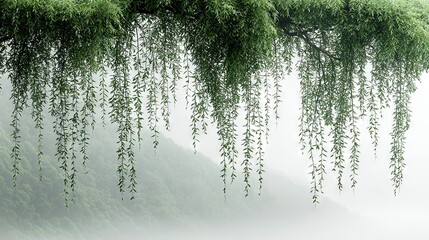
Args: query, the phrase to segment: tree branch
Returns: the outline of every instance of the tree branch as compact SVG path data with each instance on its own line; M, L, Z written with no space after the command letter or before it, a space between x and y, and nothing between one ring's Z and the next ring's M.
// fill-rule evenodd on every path
M283 32L287 35L293 37L298 37L305 41L309 46L313 48L331 58L335 60L339 60L339 58L321 47L316 45L313 41L308 35L308 33L316 31L320 29L320 26L316 25L306 29L300 30L302 27L297 24L296 25L291 17L280 16L277 21L277 25L279 29L283 29ZM161 12L168 12L173 14L182 16L187 18L196 19L202 14L197 12L192 14L180 10L183 9L179 6L163 6L159 8L150 8L146 7L145 3L141 2L139 4L132 7L135 11L141 14L149 14L153 15L157 14ZM295 25L297 30L291 31L287 30L293 26ZM333 30L331 29L323 29L326 30Z
M278 27L283 30L284 33L288 36L293 37L297 37L301 39L307 44L311 47L324 54L332 59L336 60L340 60L340 58L336 56L332 53L325 49L315 44L314 42L308 34L308 33L318 31L316 30L321 30L320 26L316 25L309 28L304 28L304 27L294 23L293 19L289 17L280 17L278 20ZM322 29L325 31L329 31L334 29L332 28L328 28L330 29ZM290 30L288 30L293 28L295 30L291 31ZM291 27L291 26L295 26L296 27Z
M300 38L305 42L311 47L315 49L324 54L332 59L336 60L340 60L340 58L336 56L332 53L325 49L321 47L316 45L308 35L306 32L302 32L296 36Z

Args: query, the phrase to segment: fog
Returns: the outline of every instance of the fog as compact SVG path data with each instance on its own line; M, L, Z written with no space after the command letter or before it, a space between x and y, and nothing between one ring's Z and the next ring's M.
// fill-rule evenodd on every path
M346 176L344 190L340 192L336 184L336 172L329 172L324 187L324 199L316 206L310 216L304 221L292 225L282 224L282 219L257 227L261 231L254 231L255 235L261 234L266 239L285 239L282 237L295 237L293 239L388 239L429 239L429 230L427 226L429 219L429 206L427 202L429 195L428 161L429 157L428 147L429 121L428 103L429 99L429 74L425 72L417 86L417 91L412 94L411 105L412 116L410 128L407 133L406 156L406 165L404 173L404 180L398 194L394 197L389 166L390 155L390 135L392 123L392 109L384 110L379 129L380 136L378 149L375 157L370 137L367 128L367 119L359 123L361 130L361 159L358 175L358 186L352 190ZM310 179L309 170L309 161L302 154L298 136L299 132L298 123L300 111L300 92L299 81L294 72L283 83L283 95L278 124L272 123L269 143L266 147L266 167L287 177L307 188L310 197L309 188ZM187 115L181 106L175 109L172 130L164 133L183 146L190 148L191 144L190 131L186 128L190 123L185 120ZM202 136L197 150L213 159L219 159L216 147L217 143L215 131L212 127L207 136ZM325 199L330 199L347 210L350 215L337 219L334 212L324 210ZM283 220L289 220L289 216L285 215ZM247 239L263 239L256 237Z
M258 195L257 176L253 176L253 187L249 197L244 197L243 186L240 176L229 188L225 199L220 177L220 160L216 129L209 127L207 135L201 136L197 148L198 152L186 167L186 171L200 171L188 176L180 168L181 161L174 166L177 156L185 155L184 159L191 158L193 151L189 117L190 113L185 107L184 99L179 98L171 114L171 130L161 132L166 138L160 140L160 146L155 152L149 144L140 151L143 155L139 169L139 184L142 188L134 201L125 200L118 194L116 172L111 170L110 179L97 182L97 178L106 177L95 170L100 165L95 164L92 171L78 182L81 186L90 185L100 191L80 189L84 194L78 195L74 206L58 208L56 211L30 208L38 217L18 212L19 202L0 208L0 213L7 213L11 215L0 215L0 239L32 240L37 239L128 239L132 240L149 239L176 239L180 240L207 239L243 240L262 239L352 239L429 239L428 221L429 206L426 202L429 196L428 162L429 154L428 150L429 116L427 109L429 98L429 74L423 75L416 92L412 96L412 122L407 137L405 179L398 195L394 197L389 167L391 110L387 109L381 122L379 147L375 159L369 135L365 130L366 122L361 123L361 158L357 188L351 191L345 176L345 189L340 193L336 184L336 174L329 172L324 187L324 193L316 206L312 203L310 191L309 161L300 152L298 121L300 110L299 81L294 73L283 82L283 95L278 124L272 123L269 142L265 147L266 154L265 161L267 170L261 196ZM115 150L106 146L115 141L107 132L115 132L108 128L95 130L94 134L102 137L90 146L96 149L93 157L99 155L114 156L103 160L106 165L116 163ZM17 190L5 190L8 194L0 196L0 200L13 202L22 197L17 193L28 185L24 178ZM42 198L62 201L60 181L53 192L38 192ZM0 187L11 186L7 181L11 176L0 176ZM9 216L13 216L15 222L11 226L17 229L8 234ZM153 166L146 162L145 158L152 159L159 165ZM36 230L29 230L27 222L31 223ZM80 208L93 210L76 213ZM41 221L40 216L48 212L45 220ZM101 204L106 204L106 209L97 209ZM185 149L174 148L174 143ZM103 196L101 202L97 202L99 196ZM86 222L85 217L95 219ZM168 175L173 169L175 176ZM4 126L6 132L11 130Z

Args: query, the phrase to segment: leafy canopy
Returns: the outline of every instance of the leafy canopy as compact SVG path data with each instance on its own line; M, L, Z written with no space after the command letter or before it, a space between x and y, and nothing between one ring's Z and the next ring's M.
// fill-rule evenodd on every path
M185 82L186 99L193 114L191 128L195 146L210 121L216 124L220 143L221 174L225 187L228 179L234 180L240 168L244 177L246 195L249 190L251 173L255 170L262 185L264 167L263 146L269 134L268 126L273 112L276 119L280 103L281 81L295 65L293 60L296 56L302 97L300 135L303 148L310 158L313 201L317 201L328 165L327 161L331 156L333 169L338 175L338 187L342 190L345 166L350 167L352 188L356 185L359 163L359 144L360 130L355 123L366 115L369 120L369 129L375 148L377 147L380 112L389 105L394 109L393 118L390 165L395 194L403 179L405 134L410 122L409 98L421 73L429 68L429 3L420 0L171 0L0 0L0 70L12 83L11 98L14 104L12 120L14 146L11 153L13 181L16 185L20 167L20 116L25 108L29 107L39 134L38 160L41 171L43 167L43 122L47 111L53 117L57 156L63 170L64 192L66 200L74 193L78 158L86 165L90 129L94 126L96 109L101 106L103 123L107 115L117 127L118 136L117 145L119 189L123 193L128 187L133 198L137 185L134 150L141 139L142 129L147 126L152 132L153 144L157 147L160 124L169 129L170 104L176 101L176 89ZM244 133L238 137L236 120L241 106L245 112ZM238 141L242 144L243 159L238 162ZM370 76L364 73L370 68Z

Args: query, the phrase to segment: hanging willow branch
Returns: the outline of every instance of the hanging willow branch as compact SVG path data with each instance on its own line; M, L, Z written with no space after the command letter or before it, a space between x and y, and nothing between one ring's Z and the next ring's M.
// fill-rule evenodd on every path
M75 162L81 157L83 165L89 160L86 152L97 105L102 108L104 123L108 110L110 119L117 126L118 138L118 184L121 194L128 188L133 198L137 190L137 176L134 153L136 141L140 143L142 130L147 127L151 131L154 148L158 145L159 128L163 126L168 129L171 104L176 101L176 89L186 81L186 100L192 112L191 125L194 148L200 134L205 133L210 117L218 129L224 191L228 181L236 180L238 170L242 171L246 195L250 192L252 172L257 172L260 188L263 182L264 162L264 144L268 138L270 121L273 112L277 121L281 91L281 81L293 67L293 58L297 56L302 98L300 123L302 148L310 157L311 187L314 202L318 201L327 169L331 168L337 172L338 188L342 189L345 168L350 168L351 187L356 187L359 167L359 131L357 120L369 116L369 132L377 149L380 111L392 104L394 111L390 164L395 194L403 179L405 135L410 123L410 96L421 73L429 69L429 5L423 1L323 0L228 0L222 1L180 0L94 0L90 1L62 0L0 0L0 73L7 75L13 86L11 96L14 106L12 121L14 146L12 152L13 183L17 184L20 168L20 114L26 107L31 106L35 126L39 131L38 160L42 172L43 109L47 107L54 120L58 161L63 172L65 200L73 200L78 169ZM245 114L244 133L240 135L237 119L242 105ZM238 141L242 144L243 160L239 160ZM372 68L370 76L364 75L367 68ZM332 141L332 148L328 149L327 138Z

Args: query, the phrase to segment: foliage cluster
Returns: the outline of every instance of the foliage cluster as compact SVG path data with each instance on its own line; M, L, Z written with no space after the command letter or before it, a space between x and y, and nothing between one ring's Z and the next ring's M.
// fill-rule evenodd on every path
M128 188L133 195L136 191L136 175L134 151L145 124L152 132L153 144L157 146L161 121L169 129L169 108L176 98L175 92L183 77L187 90L186 98L193 113L191 127L195 145L210 121L216 124L221 145L222 167L221 174L225 187L228 179L235 180L237 167L243 170L246 196L249 190L251 172L256 171L262 184L264 168L263 145L269 133L268 125L273 113L278 116L281 81L294 66L294 57L298 57L298 68L302 91L301 141L311 160L312 190L315 203L322 188L327 159L332 156L334 169L338 174L338 187L342 189L344 168L349 165L352 173L350 179L354 187L359 164L359 130L355 121L367 115L369 119L369 129L376 149L378 140L377 129L381 110L392 104L394 111L391 150L391 167L393 184L396 192L403 178L405 133L409 126L410 116L408 105L417 79L429 66L429 5L424 1L414 0L197 0L0 0L0 70L11 80L13 87L11 96L15 107L12 113L14 147L12 151L14 184L21 168L20 137L19 118L23 109L29 106L39 135L38 159L44 154L41 143L45 107L53 117L58 160L62 163L65 197L74 192L75 184L77 153L82 152L84 166L87 159L88 129L95 125L95 109L99 104L117 126L118 138L118 162L119 188L122 193ZM237 135L237 117L241 105L245 113L244 136ZM239 138L244 157L239 167L237 162ZM332 140L332 149L327 149L326 138L328 134ZM346 154L349 148L351 152L348 165ZM366 69L370 69L370 77L365 74ZM101 81L93 80L97 74Z

